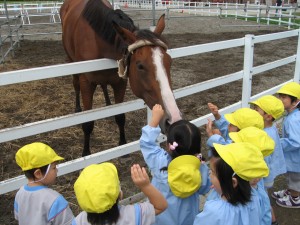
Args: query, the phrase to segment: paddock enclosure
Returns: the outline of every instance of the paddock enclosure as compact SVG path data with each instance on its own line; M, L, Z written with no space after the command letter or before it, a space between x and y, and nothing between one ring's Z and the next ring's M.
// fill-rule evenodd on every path
M74 94L71 75L53 78L1 86L0 91L1 96L0 103L0 129L5 129L74 113ZM167 27L163 33L169 43L169 49L205 44L234 39L244 38L246 34L262 35L279 32L287 31L286 28L275 26L249 26L254 24L228 19L198 17L196 18L174 19L167 21ZM244 67L244 47L240 46L217 51L205 52L214 45L210 45L203 53L195 55L182 57L174 57L171 69L171 73L174 90L241 71ZM0 182L22 174L14 160L14 154L21 146L34 141L46 142L68 161L75 160L81 156L83 135L80 124L72 126L1 143L0 163L1 167ZM15 57L9 57L0 69L1 73L23 69L54 65L65 63L65 55L59 35L43 36L31 36L21 42L15 53ZM209 113L207 106L207 102L213 102L221 108L228 107L242 99L242 81L238 80L231 83L214 88L186 97L178 98L177 103L185 118L192 121ZM296 54L298 36L255 44L253 66L257 66L288 57ZM112 117L96 121L91 142L91 153L97 153L110 148L117 147L118 139L118 129ZM291 63L262 73L252 78L252 96L294 78L295 62ZM125 128L128 142L137 141L141 133L141 129L147 122L147 112L145 108L126 113L127 121ZM143 160L139 152L134 152L130 163L124 165L117 159L110 160L118 167L122 188L126 198L138 192L130 180L129 172L130 164L136 162L144 164ZM79 210L73 191L74 181L78 175L78 171L58 177L57 183L53 188L60 192L70 203L72 210L76 215ZM16 224L13 218L13 199L16 191L11 191L0 196L0 224ZM300 220L300 216L293 210L291 211L274 206L280 224L296 225ZM100 89L97 89L93 108L105 107L105 103ZM147 28L151 25L151 21L142 20L134 22L142 28ZM205 140L206 142L205 128L201 126L203 146L202 152L206 154ZM133 19L143 17L145 12L128 12ZM131 101L135 99L128 86L125 101ZM282 188L284 183L283 179L280 177L274 188ZM109 108L107 112L113 112L113 108Z

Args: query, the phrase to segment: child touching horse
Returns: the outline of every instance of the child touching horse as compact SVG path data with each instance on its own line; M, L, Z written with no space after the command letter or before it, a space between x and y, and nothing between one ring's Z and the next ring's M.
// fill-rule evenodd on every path
M62 195L48 187L54 184L57 176L57 161L63 160L63 158L57 155L51 147L42 143L38 142L26 145L19 149L16 154L16 162L24 172L28 182L27 184L20 188L15 197L14 208L15 219L19 221L19 225L37 224L42 225L70 225L74 217L72 212L69 207L69 205Z
M193 124L184 120L177 121L170 126L167 132L167 140L168 146L166 151L160 147L156 140L161 131L158 125L164 113L161 105L156 104L153 108L151 122L142 128L142 135L140 139L141 150L144 158L153 176L152 183L165 197L168 202L168 209L156 217L155 225L181 225L192 224L196 215L199 213L199 194L204 194L208 192L210 188L210 182L208 178L208 168L206 164L201 163L201 159L195 157L200 154L201 144L200 130Z
M260 207L258 201L251 201L251 187L249 181L255 178L264 177L268 175L268 169L262 154L258 148L250 143L233 143L226 145L214 144L214 148L211 149L212 156L210 159L210 165L211 169L210 178L214 188L220 197L212 200L206 201L203 211L198 214L194 222L194 225L208 224L211 225L221 225L225 224L236 225L260 225Z
M208 106L215 118L214 124L216 125L220 132L220 133L215 132L212 128L212 122L210 119L206 127L206 131L208 136L207 145L212 148L214 142L215 143L224 144L228 144L232 142L229 136L229 132L235 132L247 127L251 126L256 127L263 130L264 124L263 119L261 115L253 109L247 108L241 108L232 113L221 116L218 111L218 107L212 103L208 103Z
M122 193L116 167L111 163L105 162L107 163L93 164L85 168L81 173L74 185L74 189L78 203L84 211L82 212L73 220L72 225L139 225L149 225L155 222L155 215L159 214L167 208L167 202L160 192L150 183L149 177L145 169L136 164L131 167L131 176L133 181L136 185L148 198L150 202L146 202L123 206L118 204L119 198L121 197Z
M295 82L291 82L284 85L276 92L279 94L279 98L282 102L287 113L285 117L283 122L282 133L282 137L280 140L282 146L287 168L287 172L286 175L288 186L286 190L277 191L272 193L272 197L276 199L277 205L288 208L300 208L300 168L299 164L300 160L300 85Z

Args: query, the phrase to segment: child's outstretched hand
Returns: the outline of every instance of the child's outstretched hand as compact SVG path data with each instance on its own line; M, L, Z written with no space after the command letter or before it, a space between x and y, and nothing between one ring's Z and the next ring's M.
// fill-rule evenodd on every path
M152 118L149 124L152 127L157 127L164 114L164 111L161 105L158 104L154 105L154 106L152 110Z
M206 126L206 132L208 136L209 137L213 135L213 127L212 129L213 122L209 119L208 118L208 122Z
M218 111L218 107L215 105L211 103L208 103L208 107L213 115L214 115L215 119L218 120L222 117L221 116Z
M143 167L141 168L139 164L134 164L131 168L131 177L136 186L142 189L148 185L150 184L150 180L145 168Z

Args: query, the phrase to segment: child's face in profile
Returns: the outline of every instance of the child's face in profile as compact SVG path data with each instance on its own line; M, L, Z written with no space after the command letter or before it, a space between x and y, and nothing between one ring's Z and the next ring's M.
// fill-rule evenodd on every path
M43 185L48 186L53 185L55 183L57 175L57 164L56 162L52 162L50 166L49 171L45 176L45 177L41 182Z
M255 105L254 104L253 109L258 112L261 116L264 116L266 114L259 106Z
M293 103L292 105L291 98L287 95L283 94L279 94L278 98L279 96L279 98L282 102L284 106L284 109L288 111L294 108Z
M249 182L252 187L255 187L257 184L261 179L262 178L255 178L249 181Z
M222 195L222 192L219 180L217 176L216 177L215 164L217 160L217 158L213 157L211 157L210 160L210 179L212 184L212 188L214 188L219 195Z
M232 124L229 124L228 127L228 132L238 132L239 130L240 129L236 126Z

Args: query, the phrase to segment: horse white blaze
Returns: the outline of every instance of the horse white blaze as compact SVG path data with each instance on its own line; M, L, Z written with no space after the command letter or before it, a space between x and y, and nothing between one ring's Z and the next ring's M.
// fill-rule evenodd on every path
M164 66L163 65L163 55L159 47L157 47L152 49L152 54L153 62L156 68L156 79L158 82L160 86L161 94L162 98L165 108L167 114L169 115L171 124L181 119L181 114L178 108L176 103L175 98L169 84L167 74Z

